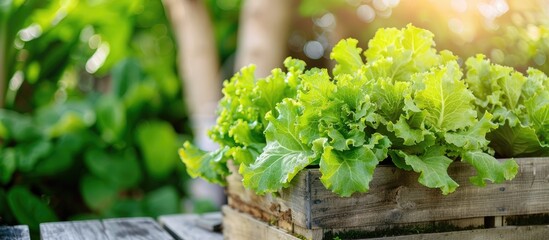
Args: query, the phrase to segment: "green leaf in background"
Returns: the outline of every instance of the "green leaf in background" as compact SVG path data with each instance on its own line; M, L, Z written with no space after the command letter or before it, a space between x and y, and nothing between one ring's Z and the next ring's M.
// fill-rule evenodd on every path
M370 148L363 146L347 151L336 151L330 146L326 146L320 162L320 170L322 174L321 180L325 187L343 197L348 197L357 192L367 192L369 188L369 184L373 177L373 173L380 160L375 155Z
M111 76L113 84L111 90L116 97L120 99L136 84L144 81L144 74L141 69L141 67L137 59L129 58L121 61L115 65L111 72Z
M146 216L147 214L144 209L144 204L142 200L128 199L119 198L114 202L112 206L102 213L102 216L93 217L90 219L107 218L118 218L122 216L127 217L139 217Z
M66 134L75 133L90 127L96 123L96 114L91 104L87 101L74 101L67 103L61 104L47 105L37 110L36 117L36 121L45 128L46 135L53 138L59 137Z
M506 180L510 180L514 178L518 171L518 165L515 161L511 160L507 160L500 162L490 155L486 153L479 151L470 151L462 155L463 161L464 161L472 165L476 169L477 175L470 178L470 181L474 184L480 186L484 186L486 185L485 181L489 180L493 183L501 183Z
M130 149L123 151L113 153L109 153L102 149L94 149L92 148L85 153L85 164L92 174L119 189L123 189L136 186L141 178L141 173L135 153Z
M145 210L149 215L153 217L157 217L161 215L171 214L176 213L180 211L180 200L177 192L175 188L171 186L166 186L150 192L145 196L144 200L144 206Z
M333 8L344 6L345 6L346 2L345 0L305 0L300 2L299 9L299 13L303 16L317 16L325 13L329 10L333 10Z
M53 176L69 169L74 162L78 162L76 154L81 151L85 144L92 141L86 132L80 132L78 133L72 133L60 136L53 143L54 145L51 153L41 159L36 165L31 174L34 176Z
M439 147L432 147L426 151L425 155L419 156L405 154L403 151L398 154L404 156L406 164L412 167L414 171L420 173L418 181L425 186L432 188L440 188L444 195L454 192L459 185L448 175L448 168L453 161L445 156L444 147L437 146Z
M23 142L35 139L41 137L41 133L38 127L33 122L30 116L18 113L17 112L4 109L0 109L0 122L2 122L3 127L7 130L5 134L5 140L9 140L12 139L16 141Z
M8 133L9 133L7 128L6 128L2 122L1 120L0 123L0 146L2 145L4 140L8 137Z
M39 224L43 222L50 222L59 221L53 210L44 202L37 197L32 194L28 189L22 186L16 186L11 188L7 194L8 203L12 212L20 223L28 225L31 230L36 231L39 229Z
M106 142L111 143L115 142L121 138L124 133L126 129L126 109L123 103L118 100L118 99L111 95L106 96L102 97L98 100L96 108L97 120L98 126L101 132L101 136Z
M9 182L11 180L12 176L16 169L17 165L17 161L15 151L13 148L0 148L0 182L1 184L5 184Z
M306 145L299 140L299 129L297 123L297 118L300 113L299 106L295 100L290 99L286 99L276 106L280 115L276 118L271 114L267 114L266 118L270 121L265 131L267 141L267 145L261 154L254 163L248 166L242 165L240 171L243 176L243 185L254 190L259 194L276 191L281 188L288 186L293 178L296 174L315 160L315 153Z
M117 187L110 183L106 181L90 175L86 175L81 178L80 187L81 194L86 205L92 209L98 211L103 211L109 208L114 204L116 200L118 195L118 191Z
M18 161L17 165L19 170L26 172L31 171L35 166L39 160L49 155L53 149L53 145L50 141L42 139L32 142L22 144L15 147Z
M137 128L136 140L145 162L145 166L149 174L153 177L159 179L165 178L172 172L174 165L178 162L176 153L177 145L177 136L172 126L166 122L155 121L153 122L147 122L140 124Z

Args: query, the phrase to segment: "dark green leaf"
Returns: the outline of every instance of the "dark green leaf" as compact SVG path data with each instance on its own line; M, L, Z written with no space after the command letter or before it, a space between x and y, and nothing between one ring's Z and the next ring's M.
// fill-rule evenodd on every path
M93 176L89 175L85 175L81 180L80 185L80 190L85 203L89 207L94 210L103 211L111 207L115 201L117 197L118 193L118 189L111 184L103 180Z
M34 195L27 189L21 186L17 186L10 189L7 195L9 205L12 211L17 219L20 223L28 225L31 230L37 231L39 227L39 223L46 222L51 222L58 221L57 217L51 208L44 202Z
M180 210L180 200L177 192L175 188L171 186L166 186L155 190L148 193L144 199L144 206L149 216L157 217L161 215L172 214L178 213Z
M130 149L121 152L109 153L107 151L100 149L89 149L85 155L85 163L89 170L97 177L105 181L114 187L120 189L130 188L136 185L141 178L141 172L137 161L137 157Z

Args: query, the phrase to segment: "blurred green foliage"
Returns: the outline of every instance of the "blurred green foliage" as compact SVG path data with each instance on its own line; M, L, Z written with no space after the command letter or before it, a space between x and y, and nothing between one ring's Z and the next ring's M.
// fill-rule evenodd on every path
M186 112L181 93L181 86L176 73L175 43L161 1L133 0L9 0L0 2L0 62L5 63L0 72L0 83L3 87L4 105L0 111L0 224L26 224L35 232L40 222L70 219L140 216L154 216L181 211L181 199L187 196L185 181L188 177L178 159L176 150L183 140L190 138Z

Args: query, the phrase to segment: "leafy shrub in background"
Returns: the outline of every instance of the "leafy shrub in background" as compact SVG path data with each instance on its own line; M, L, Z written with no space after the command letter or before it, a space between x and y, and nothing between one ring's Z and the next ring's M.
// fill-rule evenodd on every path
M327 69L314 68L306 71L304 62L288 58L285 62L287 73L275 68L267 78L255 79L252 67L245 68L224 85L224 97L220 103L217 124L210 132L210 137L222 146L215 152L203 152L186 142L179 153L191 177L199 176L213 182L224 184L224 177L229 174L226 164L229 159L234 160L243 176L243 184L260 194L277 191L290 185L292 178L307 166L320 166L321 180L325 187L342 196L349 196L356 192L366 192L376 166L386 159L403 170L419 172L419 183L431 188L439 188L444 195L454 191L459 185L448 175L447 168L457 159L475 168L477 175L469 178L473 184L483 186L489 181L497 183L512 179L518 171L518 165L512 160L499 161L495 159L485 134L500 129L509 113L520 114L519 109L505 109L509 106L516 106L517 94L507 89L513 86L509 78L524 78L520 73L487 64L481 66L470 64L476 59L470 58L467 62L468 71L465 75L455 56L449 51L435 51L433 33L409 25L401 30L391 28L378 30L364 54L366 61L362 60L361 51L354 39L342 40L332 49L331 58L337 62L330 75ZM523 90L534 96L543 97L548 91L541 86L547 82L547 76L538 71L531 70L535 84ZM492 94L488 98L492 106L482 105L483 93ZM490 88L501 85L500 90ZM500 80L510 84L498 84ZM485 76L486 72L496 76Z
M179 212L182 198L186 195L184 181L187 177L183 167L177 164L176 148L190 131L186 127L187 118L181 96L180 84L175 73L175 56L174 45L160 1L49 1L27 0L0 3L2 35L0 57L6 64L2 73L4 105L0 112L0 224L28 224L32 231L36 231L40 222L61 220L111 217L148 216Z

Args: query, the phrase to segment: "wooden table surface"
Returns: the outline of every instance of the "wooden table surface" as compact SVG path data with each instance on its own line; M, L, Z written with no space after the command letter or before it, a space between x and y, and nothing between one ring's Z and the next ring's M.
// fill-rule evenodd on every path
M204 239L221 240L223 237L220 231L222 216L220 212L199 215L195 214L186 214L168 215L159 217L157 221L149 217L109 219L80 221L54 222L40 224L40 239L45 240L109 240L113 239L120 240L186 240L193 240ZM17 226L0 226L0 240L31 240L28 227L24 225Z

